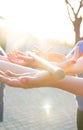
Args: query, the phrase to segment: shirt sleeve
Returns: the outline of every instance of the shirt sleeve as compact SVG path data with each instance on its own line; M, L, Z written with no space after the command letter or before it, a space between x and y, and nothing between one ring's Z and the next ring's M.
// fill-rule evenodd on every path
M73 55L74 53L75 47L78 46L79 48L79 53L83 53L83 41L79 41L76 45L69 53L69 54Z
M6 56L6 54L4 50L0 47L0 55L5 56Z

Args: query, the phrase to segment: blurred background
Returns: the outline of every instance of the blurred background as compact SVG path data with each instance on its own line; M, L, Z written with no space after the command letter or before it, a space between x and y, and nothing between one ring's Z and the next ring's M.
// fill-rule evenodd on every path
M27 0L0 0L0 44L6 51L7 52L11 51L16 48L23 51L29 50L33 50L34 46L38 46L43 49L47 50L51 47L52 47L52 51L67 54L72 48L79 40L83 40L83 0ZM44 88L23 90L24 89L17 89L8 87L5 86L4 92L2 86L2 92L0 89L0 94L2 98L3 99L0 98L2 101L3 105L1 103L1 108L0 110L2 115L4 112L4 116L3 121L0 125L0 130L56 130L76 130L77 126L76 125L76 111L77 107L76 105L76 101L73 95L64 91L52 88L47 88L49 87ZM1 111L2 109L3 110L2 106L5 106L4 107L4 111Z
M46 48L50 45L53 46L56 44L60 44L72 46L78 41L82 39L83 39L83 1L81 0L73 0L75 1L69 0L71 1L65 0L39 0L11 0L4 0L2 1L0 0L0 25L2 33L1 33L0 37L2 37L1 39L5 38L6 36L7 43L6 41L7 47L7 51L8 51L15 48L23 49L24 50L28 48L32 49L32 46L37 45L35 44L39 45L45 49Z

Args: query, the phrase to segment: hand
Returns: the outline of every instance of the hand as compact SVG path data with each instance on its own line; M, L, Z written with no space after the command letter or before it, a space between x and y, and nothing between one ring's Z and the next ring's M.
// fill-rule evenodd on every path
M25 53L17 50L13 50L13 51L7 54L8 58L9 61L20 65L33 67L34 65L34 61L32 57L26 55L28 54Z
M1 71L0 72L0 82L1 82L13 87L24 88L33 88L40 87L51 86L57 82L58 81L55 77L54 75L50 75L47 71L41 71L35 72L31 73L33 72L29 73L31 72L22 74L16 74L9 71L8 71L5 73Z
M20 65L27 66L35 68L42 68L41 64L39 63L37 63L39 62L35 60L31 57L26 55L28 54L25 53L17 50L13 50L13 51L7 54L8 58L9 61ZM41 49L37 47L32 51L34 52L41 57L49 61L61 62L65 60L65 56L61 54L57 53L53 53L51 52L50 54L49 50L50 52L50 49L46 52Z
M72 73L72 74L76 72L77 72L77 71L79 68L75 66L78 66L80 57L79 52L79 47L77 45L74 50L74 54L72 55L67 56L65 61L60 64L59 66L64 69L65 72L68 73Z
M47 50L48 51L38 48L40 47L34 47L36 48L32 51L34 52L41 57L51 62L58 62L58 63L62 62L66 60L66 56L64 54L53 52L52 51L53 48L52 47Z

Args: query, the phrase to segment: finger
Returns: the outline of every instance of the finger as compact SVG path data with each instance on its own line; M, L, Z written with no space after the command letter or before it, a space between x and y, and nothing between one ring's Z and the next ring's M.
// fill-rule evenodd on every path
M53 47L49 47L47 51L47 52L51 52L53 49Z
M24 60L21 55L20 58L17 56L15 56L11 54L8 55L8 60L14 63L22 65L25 65Z
M4 73L7 75L11 77L18 77L20 75L15 73L14 73L8 70Z
M73 57L72 56L72 60L77 60L79 57L79 48L80 47L76 46Z
M34 46L34 49L31 51L37 50L41 50L39 46Z
M16 54L10 53L6 55L9 57L7 58L13 59L11 58L16 58L18 56L14 55Z
M20 79L21 78L11 78L13 77L9 78L11 77L5 77L7 76L0 75L0 82L1 82L8 85L9 86L17 88L28 88L27 84L23 84Z
M20 84L18 81L18 79L14 79L6 77L7 76L0 75L0 82L1 82L10 86L18 87Z
M44 52L42 51L44 50L40 49L41 48L37 46L36 45L32 51L33 52L39 55L40 54Z
M24 55L25 55L25 53L20 51L14 50L6 55L10 56L11 54L11 56Z
M20 59L25 60L34 59L30 56L26 55L27 56L18 55L17 58Z
M2 71L0 71L0 74L4 76L7 76L6 73L5 73Z
M35 75L35 72L29 72L21 74L17 74L12 72L8 70L4 73L7 73L5 74L11 77L15 77L24 76L31 75L31 76Z
M20 54L21 55L25 55L25 53L16 49L15 49L11 52L17 55Z
M22 65L25 66L31 66L29 67L33 66L33 64L35 60L30 56L19 56L17 57L18 59L17 63Z

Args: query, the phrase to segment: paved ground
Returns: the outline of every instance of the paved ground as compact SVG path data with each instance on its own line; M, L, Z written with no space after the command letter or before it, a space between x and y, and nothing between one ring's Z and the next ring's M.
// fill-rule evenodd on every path
M4 92L4 119L2 123L0 123L0 130L77 130L76 125L76 104L74 95L73 95L61 90L53 88L48 88L30 89L25 90L23 89L17 89L11 88L6 86Z

